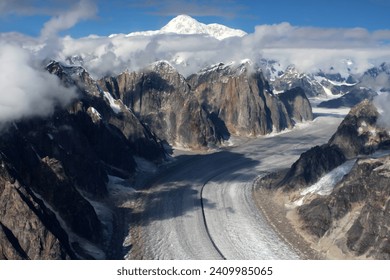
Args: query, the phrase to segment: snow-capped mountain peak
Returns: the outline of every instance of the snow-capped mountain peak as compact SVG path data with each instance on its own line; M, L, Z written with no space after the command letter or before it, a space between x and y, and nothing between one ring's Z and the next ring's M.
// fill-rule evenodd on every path
M166 25L159 31L161 31L167 33L188 34L207 34L207 26L204 24L199 22L193 18L189 16L185 15L179 15L173 19Z
M233 29L223 25L217 24L206 24L202 23L191 17L187 15L179 15L173 19L166 25L159 30L154 31L136 32L128 34L127 36L148 36L166 34L172 33L175 34L197 34L210 36L215 38L221 40L231 37L244 37L247 33L241 30L237 29Z

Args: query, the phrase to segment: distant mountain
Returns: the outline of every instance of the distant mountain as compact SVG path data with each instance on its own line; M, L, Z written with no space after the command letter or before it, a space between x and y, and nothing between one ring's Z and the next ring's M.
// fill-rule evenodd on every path
M193 18L187 15L179 15L170 21L169 23L159 30L153 31L134 32L127 35L128 36L148 36L166 34L181 34L185 35L192 34L205 35L213 37L219 40L222 40L231 37L244 37L247 33L243 31L238 29L234 29L218 24L209 24L207 25L199 22Z
M385 62L380 65L376 67L373 67L367 70L363 75L360 80L361 80L363 85L369 87L378 92L390 92L390 64Z
M352 87L349 92L338 98L332 99L325 101L321 102L317 107L333 108L348 107L352 107L356 105L365 99L372 101L378 94L373 90L368 88L362 87Z
M278 71L279 75L274 77L271 83L272 87L277 93L286 91L296 87L301 87L305 92L307 96L325 96L331 92L323 85L312 75L304 73L298 71L294 65L290 65L283 71Z

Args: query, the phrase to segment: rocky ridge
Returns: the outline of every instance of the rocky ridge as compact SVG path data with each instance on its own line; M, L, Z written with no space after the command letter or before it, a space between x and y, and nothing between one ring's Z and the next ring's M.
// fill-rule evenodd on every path
M390 187L389 189L390 178L389 173L390 159L389 155L378 159L372 158L364 158L357 160L351 171L337 184L332 192L329 196L319 196L308 203L301 206L298 210L298 212L302 219L304 229L320 239L333 239L333 243L336 244L339 250L346 253L351 252L356 256L362 256L366 258L381 259L390 259L390 234L389 227L390 221L389 216L390 206L389 202L390 194ZM340 228L344 228L342 236L340 233Z
M390 138L385 129L380 128L376 126L376 122L379 116L378 112L372 103L367 100L361 103L352 109L339 126L336 132L326 144L314 147L301 155L299 159L294 163L284 178L279 184L291 188L300 188L316 182L322 176L343 163L348 159L353 158L361 154L368 154L372 153L381 147L381 143L385 142Z
M107 77L96 82L84 68L51 61L45 69L58 77L65 86L76 88L77 96L66 109L58 107L51 116L25 119L9 124L0 136L0 259L87 259L106 258L109 251L115 217L111 215L110 221L103 219L101 208L107 207L106 202L109 192L107 186L111 177L117 177L131 182L137 174L139 158L158 164L164 161L166 155L165 144L193 149L217 147L232 135L256 136L292 127L296 121L310 120L312 116L310 105L302 89L294 89L278 97L273 94L261 72L252 70L247 63L236 65L221 65L194 75L186 79L167 62L158 62L141 71L131 73L125 72L117 77Z
M161 139L173 146L178 146L196 149L216 146L229 139L230 135L256 136L293 127L294 122L292 118L297 117L297 121L312 120L311 108L306 96L292 91L284 95L293 95L284 105L282 100L273 94L267 82L260 71L253 71L248 63L226 65L222 63L203 70L198 73L185 78L176 71L167 61L157 62L153 67L140 72L124 73L116 77L107 77L98 81L103 90L109 92L116 98L121 99L123 103L133 110L138 117ZM286 105L290 108L291 116L287 110ZM296 115L302 109L302 116Z
M387 214L389 206L389 173L388 169L390 156L373 155L374 152L383 149L388 149L390 137L387 131L376 124L379 114L371 102L366 100L353 108L339 126L336 132L326 144L315 147L302 154L287 172L269 174L260 180L258 185L275 191L271 195L281 197L285 202L290 220L305 239L325 258L363 258L390 259L388 225L390 221ZM336 174L330 175L336 168L341 175L337 180ZM350 168L343 167L348 159ZM326 175L329 179L321 181ZM293 218L296 212L298 219ZM331 181L329 176L334 176Z
M66 109L57 108L52 116L45 118L35 118L18 121L9 126L0 137L1 172L0 181L0 217L1 233L0 246L2 254L0 258L9 259L53 259L104 258L109 246L110 234L106 224L101 220L90 201L102 201L107 195L108 175L131 179L135 174L137 166L134 156L139 156L151 161L161 162L165 156L165 152L156 137L122 104L111 103L86 71L80 67L69 67L57 62L51 62L47 67L48 71L58 76L66 86L77 87L79 97Z
M215 125L210 119L207 113L200 105L197 99L193 95L189 86L185 78L174 69L169 63L162 61L153 65L144 71L128 73L130 72L125 72L116 77L107 77L98 81L102 89L121 101L132 110L139 119L149 127L161 139L173 146L195 149L216 145L220 142L220 137L216 132Z

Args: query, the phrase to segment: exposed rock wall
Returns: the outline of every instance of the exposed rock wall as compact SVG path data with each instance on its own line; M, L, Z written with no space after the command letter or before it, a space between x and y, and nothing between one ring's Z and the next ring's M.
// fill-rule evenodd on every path
M99 81L99 85L115 97L121 99L125 105L129 106L142 121L149 126L158 137L173 145L195 148L218 145L221 141L229 139L230 135L254 136L263 135L275 131L279 131L293 126L292 118L299 121L312 119L310 104L302 90L294 90L284 94L284 102L272 93L266 80L260 71L254 71L248 63L237 65L231 65L219 64L203 70L185 79L171 66L165 62L159 62L150 68L140 72L123 73L117 77L108 77ZM286 109L288 105L290 112Z
M388 147L389 135L385 130L376 124L379 115L373 104L366 100L354 107L345 118L327 144L315 147L302 154L285 175L281 173L268 175L260 181L260 185L268 188L277 187L282 188L292 201L295 206L301 220L299 225L312 236L311 241L314 247L326 255L331 251L338 252L337 257L386 259L390 259L390 229L389 225L390 221L390 156L376 158L369 155L381 148ZM315 193L305 194L306 188L318 182L320 178L349 159L358 158L351 171L339 181L329 195ZM327 244L325 248L320 244Z
M76 258L76 256L70 247L68 237L64 230L63 230L55 216L31 190L22 186L8 171L5 162L1 159L0 176L0 259L65 259Z
M370 154L379 148L381 144L389 140L389 135L384 129L377 127L376 122L379 115L376 109L372 103L366 100L354 107L345 118L327 144L315 147L304 153L300 157L292 166L282 181L279 185L291 188L299 188L315 182L322 176L343 163L348 159L355 157L360 154Z
M320 238L325 235L333 237L336 243L340 244L340 248L345 251L349 250L353 252L358 256L363 255L370 258L381 259L390 259L390 163L390 157L386 157L377 159L359 159L351 171L335 188L331 195L323 197L319 197L308 204L303 206L298 210L303 220L305 229ZM338 222L347 216L349 226L346 226L342 236L336 234ZM357 215L350 215L354 213Z
M132 109L137 117L144 123L161 139L174 146L180 146L197 149L218 144L220 141L220 137L216 132L215 127L208 114L200 105L198 101L192 93L189 86L184 77L179 74L172 66L165 62L159 62L143 72L125 72L115 78L111 77L100 80L99 84L104 90L110 92L115 98L120 98L125 105Z
M1 170L0 177L0 259L61 259L94 258L95 256L86 251L80 242L88 242L103 251L107 249L104 244L108 243L104 238L102 224L88 199L102 200L107 194L108 175L130 178L135 175L137 166L134 156L139 156L152 161L159 162L164 159L165 153L160 142L135 116L132 112L121 103L115 103L114 99L103 92L85 70L79 67L68 67L52 61L48 66L48 70L59 77L65 85L76 87L78 96L67 109L57 108L52 116L41 118L31 118L14 123L0 133L0 143Z
M275 96L271 93L268 83L264 78L261 72L251 72L250 66L246 64L235 66L229 66L221 64L210 69L206 69L198 74L189 77L189 82L201 104L212 114L222 121L231 135L253 136L264 135L273 131L280 131L286 128L292 128L292 123L284 104Z
M299 87L283 92L278 95L279 98L285 106L290 117L296 122L301 122L311 120L313 120L313 115L311 106L310 102L307 98L305 92L302 88Z

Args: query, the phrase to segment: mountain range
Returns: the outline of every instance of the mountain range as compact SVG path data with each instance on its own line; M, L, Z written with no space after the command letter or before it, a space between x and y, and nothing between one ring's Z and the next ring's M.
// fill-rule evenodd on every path
M314 117L310 100L317 98L329 99L318 105L325 107L355 106L346 117L328 143L308 150L287 170L267 176L259 183L273 190L280 191L290 197L302 199L295 209L303 225L302 229L320 240L335 233L343 218L353 216L348 230L336 246L355 255L377 258L389 258L388 227L388 157L372 158L372 153L389 147L390 138L386 129L377 124L379 113L370 101L377 95L389 91L390 72L388 62L369 69L361 75L335 69L327 69L311 73L300 72L297 66L270 59L251 60L244 57L209 65L185 77L178 69L177 59L163 61L155 56L153 64L96 77L89 72L88 65L100 58L91 54L71 53L62 60L49 60L43 70L55 76L63 87L74 89L76 97L66 106L56 105L51 115L23 118L3 124L0 139L0 259L104 259L118 256L112 250L125 228L115 229L121 218L111 200L112 189L131 192L128 186L134 184L145 166L156 168L171 160L172 150L178 149L201 153L224 149L233 137L254 138L291 129L298 123L312 121ZM160 30L110 36L109 40L137 37L144 38L177 35L206 37L214 42L225 44L247 35L242 31L215 24L205 25L187 16L178 16ZM350 160L357 160L348 176L343 178L328 196L303 196L302 192L333 170L338 168ZM351 66L353 62L349 61L344 65ZM357 208L362 214L353 213ZM189 62L181 60L182 66Z
M113 228L116 218L104 201L108 198L111 179L133 181L145 161L152 165L162 164L168 157L172 146L195 150L204 150L221 147L232 136L258 136L292 127L296 122L309 121L313 117L310 104L302 89L293 89L277 96L272 93L262 72L253 72L247 63L236 65L217 65L185 78L167 62L161 60L138 72L125 72L118 76L94 80L84 68L51 61L45 70L58 77L64 86L76 88L78 97L66 108L57 107L53 115L25 119L9 124L0 137L1 172L0 181L0 223L1 227L0 236L1 259L87 259L110 257L110 248L113 237Z

